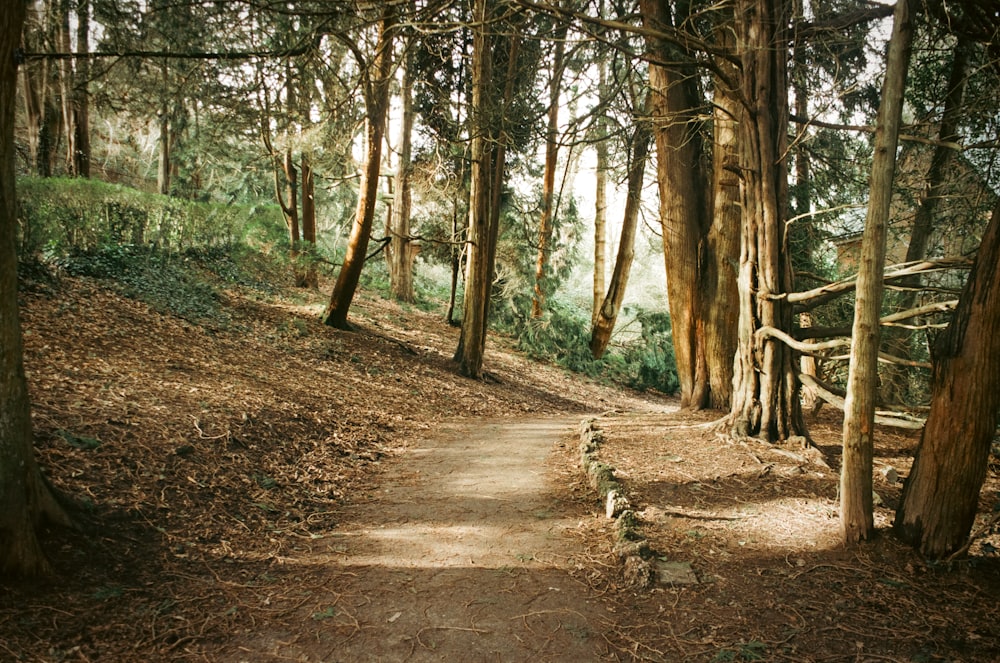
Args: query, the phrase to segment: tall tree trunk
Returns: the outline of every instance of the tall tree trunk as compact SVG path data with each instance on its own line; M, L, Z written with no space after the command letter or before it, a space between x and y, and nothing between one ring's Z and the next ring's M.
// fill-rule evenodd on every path
M73 92L73 113L72 124L74 132L72 173L78 177L89 178L91 155L89 107L89 79L90 75L89 58L84 57L75 59L74 65L75 69ZM90 0L77 0L77 52L89 53Z
M647 49L653 57L649 67L652 112L657 150L657 174L668 299L675 358L680 386L681 406L700 409L709 403L709 381L704 341L703 291L699 256L708 225L708 183L703 156L699 110L705 103L697 88L697 75L688 55L654 37L647 37ZM658 0L641 0L640 5L644 26L654 30L665 30L672 25L667 4Z
M565 41L569 24L563 20L557 26L553 36L555 41L549 89L549 107L546 132L546 141L540 223L539 227L534 289L531 318L540 318L543 314L547 292L547 265L553 230L553 217L555 205L555 176L557 167L559 134L558 120L561 86L564 68Z
M305 263L302 267L303 279L303 287L318 288L318 276L316 264L316 244L317 238L316 223L315 184L311 156L308 151L303 151L300 161L301 181L301 224L302 238L301 253L306 254Z
M841 503L840 523L845 542L850 544L869 539L873 532L872 464L875 406L878 376L879 321L884 287L883 280L887 231L900 121L913 34L910 0L899 0L896 5L876 128L874 153L870 183L870 197L864 230L857 283L843 433L843 450L840 491Z
M363 268L370 236L373 225L389 97L389 87L392 65L392 48L393 34L396 20L395 5L390 3L383 6L375 55L364 86L367 146L366 162L362 177L356 216L348 242L346 254L329 302L321 318L325 324L341 329L350 329L347 317ZM364 63L358 62L359 66L364 67Z
M1000 408L1000 299L1000 206L999 202L994 209L975 262L951 323L935 344L931 407L911 471L904 487L894 526L898 536L929 558L940 558L960 549L968 536L974 521Z
M647 120L649 101L648 96L643 109L637 112L631 143L626 202L618 250L608 289L593 325L589 347L594 358L600 358L606 350L624 299L634 255L634 246L646 163L652 138L652 124Z
M157 191L162 195L169 195L171 183L171 129L169 100L166 96L166 91L169 87L168 68L165 61L161 65L161 78L164 89L161 93L160 105L157 118L159 127L158 146L159 150L158 159L157 182Z
M470 212L466 273L461 334L454 358L461 374L474 379L481 379L489 315L491 292L494 273L502 190L505 176L505 155L506 143L505 112L513 96L519 48L519 38L516 33L507 38L491 37L489 29L494 8L491 0L475 0L473 10L476 25L473 40L471 125L473 129L471 156ZM508 46L508 68L502 93L497 100L494 92L497 88L493 70L493 58L503 43Z
M26 120L32 172L41 177L49 177L53 175L55 156L59 142L61 119L58 101L58 65L48 59L30 61L24 69L24 80ZM38 5L39 22L24 34L27 47L36 51L52 49L58 39L58 0L46 0Z
M36 59L27 61L21 68L22 86L24 105L24 114L28 145L30 172L39 176L43 176L41 162L40 144L41 142L48 74L49 59ZM28 24L24 36L24 45L26 50L38 52L45 48L42 35L45 33L44 22L37 24Z
M58 60L59 82L59 100L65 144L65 152L63 156L64 172L72 174L74 166L76 148L75 143L76 133L74 125L74 103L76 95L73 62L70 58ZM56 46L59 51L67 53L72 52L70 22L71 4L70 0L58 0L58 15L57 38Z
M391 238L387 247L389 259L391 292L399 302L413 302L415 298L413 275L413 267L417 247L411 239L410 219L411 215L412 137L414 119L413 96L412 58L408 57L403 68L400 92L402 103L402 116L400 126L398 171L392 208L393 212L389 237Z
M595 197L594 260L592 310L592 325L597 323L606 290L607 228L607 177L609 166L608 123L606 111L601 107L595 120L596 186ZM604 104L608 98L608 69L606 60L599 55L597 64L598 70L598 104ZM599 14L604 15L604 1L599 2Z
M468 227L468 223L460 223L461 194L464 190L464 186L457 186L452 201L451 238L450 256L451 260L451 272L448 309L446 315L446 320L449 325L456 325L454 317L458 282L461 274L461 264L463 256L466 255L466 244L461 241L464 229ZM458 182L462 182L464 178L463 167L459 166Z
M596 181L595 206L593 294L592 324L596 324L602 306L605 290L606 275L607 235L607 196L608 146L606 137L598 140L596 147Z
M68 518L43 478L34 458L30 405L23 362L23 350L18 305L15 237L17 222L14 157L14 134L17 69L15 52L18 47L27 3L17 1L8 4L0 15L0 505L0 573L29 576L48 572L49 566L36 535L36 527L46 518L62 524L69 524Z
M799 240L791 242L797 249L800 266L811 268L813 264L814 235L814 224L812 214L812 189L808 140L808 128L804 127L794 141L795 186L793 192L793 213L798 219L790 229ZM810 117L809 107L808 64L807 40L796 32L793 46L792 83L796 115L801 118ZM813 387L802 385L802 403L805 410L816 413L823 402ZM808 354L801 354L799 369L801 374L817 378L819 367L816 357ZM793 0L793 19L797 24L806 21L804 0ZM812 313L803 311L799 316L799 327L804 328L813 326Z
M789 332L792 325L792 309L782 296L792 290L792 275L785 242L785 214L788 196L786 152L787 142L787 48L787 30L789 9L787 0L738 0L735 9L737 47L741 62L741 96L744 105L739 121L742 222L738 286L740 307L731 417L732 434L739 436L757 436L773 441L804 433L798 389L793 363L799 359L787 346L758 330L769 327Z
M727 75L728 81L716 76L714 89L713 110L712 213L702 256L702 274L703 290L701 315L704 320L704 344L709 383L709 404L712 409L729 410L733 387L733 366L737 348L737 331L739 316L739 295L737 287L741 220L738 167L737 117L741 114L738 93L730 87L738 80L738 68L730 63L720 62L719 67ZM717 43L727 48L733 47L728 25L717 30Z
M469 119L472 136L470 151L470 198L462 327L455 358L463 375L477 379L481 377L488 307L483 301L489 299L493 268L488 260L493 176L491 170L494 161L493 153L497 146L489 138L491 120L489 91L492 87L492 58L489 52L490 39L487 30L489 0L473 0L473 37L471 75L472 98Z
M296 287L306 287L305 278L300 261L301 235L299 212L298 193L299 186L298 179L298 171L295 166L292 152L290 147L285 150L282 164L285 186L285 193L281 205L289 235L290 246L289 256L292 267Z

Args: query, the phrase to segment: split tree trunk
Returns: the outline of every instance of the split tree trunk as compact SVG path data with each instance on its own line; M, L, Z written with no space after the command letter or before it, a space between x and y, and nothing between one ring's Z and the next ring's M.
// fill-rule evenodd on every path
M648 97L643 110L636 113L635 126L631 141L630 159L628 173L626 202L618 250L609 285L592 327L592 333L589 347L594 358L600 358L606 350L624 299L634 255L634 246L646 163L652 138L652 126L647 118L649 102Z
M505 111L513 96L516 67L518 63L519 42L517 34L507 38L495 37L490 32L495 4L490 0L475 0L473 10L475 25L473 41L471 125L473 129L471 156L469 223L466 273L461 334L454 358L461 374L474 379L481 379L487 332L498 236L502 188L505 177ZM502 44L508 47L508 68L501 94L497 95L497 83L494 79L493 55Z

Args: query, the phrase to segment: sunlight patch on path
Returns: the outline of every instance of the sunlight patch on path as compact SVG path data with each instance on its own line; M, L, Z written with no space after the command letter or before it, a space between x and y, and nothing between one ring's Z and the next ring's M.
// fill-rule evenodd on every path
M571 434L578 419L525 422L496 422L445 424L437 431L435 439L419 441L407 454L405 475L382 489L376 506L363 508L367 528L334 532L332 540L344 547L342 561L352 564L397 567L451 568L458 567L502 568L517 565L551 565L560 546L559 533L576 524L554 516L541 462L556 441Z

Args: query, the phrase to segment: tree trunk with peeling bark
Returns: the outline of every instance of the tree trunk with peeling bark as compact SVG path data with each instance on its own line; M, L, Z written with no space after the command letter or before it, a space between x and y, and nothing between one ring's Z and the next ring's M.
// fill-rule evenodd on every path
M720 62L719 67L728 80L719 75L715 77L713 112L712 212L702 255L702 280L704 284L702 302L702 316L704 320L704 347L709 383L709 405L712 409L729 410L733 387L733 361L736 354L739 301L737 285L741 219L738 167L737 118L741 112L737 91L730 87L738 78L737 66L728 62ZM724 48L732 47L732 41L727 25L717 30L717 40Z
M911 471L906 481L894 525L896 535L928 557L938 559L961 549L973 525L1000 409L1000 300L1000 204L996 205L952 322L935 343L931 407Z
M787 48L774 46L788 44L788 0L738 0L735 10L737 49L741 62L740 93L744 105L739 119L742 222L738 285L739 298L738 349L734 369L734 390L730 413L731 430L735 436L755 436L774 441L805 433L794 364L799 359L792 350L773 338L756 333L764 326L789 331L792 326L792 307L783 297L792 290L791 266L785 250L785 213L788 197L787 174Z
M699 262L701 246L708 224L709 179L704 164L698 107L705 104L697 88L697 76L688 54L652 36L646 38L647 50L652 58L649 67L650 104L657 150L657 174L668 299L675 358L680 389L681 406L699 409L708 404L709 385L704 343L704 319L701 313L703 295ZM661 31L671 27L672 23L667 4L658 0L641 0L640 7L644 27Z

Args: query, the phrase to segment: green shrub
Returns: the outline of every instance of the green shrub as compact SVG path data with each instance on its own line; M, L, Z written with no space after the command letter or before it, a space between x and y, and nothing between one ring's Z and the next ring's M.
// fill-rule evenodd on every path
M69 179L24 177L17 181L20 226L19 247L21 255L42 252L54 257L116 245L150 246L172 251L211 246L229 246L245 242L261 245L285 241L284 225L277 205L228 205L167 197L90 179Z
M550 300L545 315L540 319L530 318L531 298L518 296L506 302L506 306L495 305L494 328L517 337L519 349L535 359L550 362L575 372L641 389L653 389L667 393L675 393L679 385L673 351L668 313L627 308L619 319L619 329L630 327L632 322L639 322L642 330L627 340L609 348L601 359L594 359L590 350L591 322L589 310L557 298Z
M679 387L672 342L670 318L666 312L638 309L634 317L641 325L641 331L638 338L627 343L624 347L623 358L628 370L628 384L636 388L651 388L667 393L675 393Z

